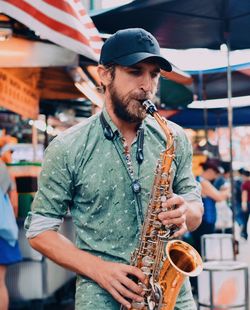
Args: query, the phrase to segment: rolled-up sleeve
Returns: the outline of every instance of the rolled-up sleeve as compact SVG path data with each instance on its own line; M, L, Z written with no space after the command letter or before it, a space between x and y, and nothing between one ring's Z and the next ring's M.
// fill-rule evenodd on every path
M45 231L49 230L58 231L59 228L63 221L63 219L59 219L47 217L38 214L34 214L30 212L25 221L24 226L27 231L26 232L26 236L28 239L36 237L36 236Z
M66 215L72 200L72 179L69 164L67 159L68 157L69 151L65 150L64 144L58 138L57 140L52 141L46 151L42 170L38 180L38 190L32 204L32 212L30 212L25 222L25 227L28 231L31 226L34 226L33 220L36 221L41 218L33 215L41 215L44 223L44 218L50 218L55 220L48 220L47 224L51 223L53 228L56 219L60 220ZM49 229L46 225L45 226Z

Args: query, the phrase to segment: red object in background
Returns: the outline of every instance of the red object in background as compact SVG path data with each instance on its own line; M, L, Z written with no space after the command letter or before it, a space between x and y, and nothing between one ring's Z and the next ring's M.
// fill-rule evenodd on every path
M19 21L37 33L43 39L47 39L57 44L93 60L98 61L101 47L103 43L98 31L80 1L72 0L63 1L45 0L39 0L34 3L21 0L0 0L0 4L1 12Z

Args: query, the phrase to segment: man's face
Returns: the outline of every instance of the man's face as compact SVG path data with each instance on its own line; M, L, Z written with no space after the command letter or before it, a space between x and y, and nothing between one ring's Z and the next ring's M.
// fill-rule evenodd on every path
M146 112L142 104L144 100L153 98L156 92L160 73L159 75L160 70L158 65L147 62L141 62L133 66L127 67L117 66L115 71L114 78L111 83L106 87L109 93L113 110L116 116L121 119L128 122L133 123L140 123L146 116Z

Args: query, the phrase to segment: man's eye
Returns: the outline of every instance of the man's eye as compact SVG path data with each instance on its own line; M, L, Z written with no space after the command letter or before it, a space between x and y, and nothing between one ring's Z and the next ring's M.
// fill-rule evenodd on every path
M134 71L130 71L131 76L132 75L138 76L142 73L141 72L140 70L132 70Z
M151 75L152 78L159 78L157 77L161 74L158 72L153 72Z

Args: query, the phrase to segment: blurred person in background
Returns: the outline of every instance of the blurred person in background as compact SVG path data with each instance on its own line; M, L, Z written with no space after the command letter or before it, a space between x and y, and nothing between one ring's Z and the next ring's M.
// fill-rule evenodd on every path
M204 211L201 225L194 231L190 232L191 240L190 240L195 249L201 254L201 237L205 234L210 234L215 233L215 226L217 219L216 202L225 201L229 196L229 189L228 187L218 190L213 184L214 181L224 173L224 171L220 164L222 164L220 160L216 158L208 158L205 162L201 164L203 171L200 176L197 176L196 179L201 185L201 191L202 199L204 207ZM193 295L197 295L197 278L193 277L190 279L192 286Z
M248 238L248 224L250 209L250 171L243 171L242 176L243 176L243 180L241 190L242 190L241 199L242 200L241 203L243 214L244 220L242 228L241 235L243 238L247 240Z
M226 199L215 203L217 204L216 205L217 218L216 223L216 233L232 233L233 219L233 215L231 203L230 199ZM229 161L222 161L221 160L220 165L224 171L220 174L219 175L212 183L216 189L220 190L229 189L231 188L230 183L230 174L231 166ZM235 188L232 189L235 191Z
M7 310L9 305L9 299L8 292L5 281L7 268L10 264L17 263L22 259L17 240L14 244L15 245L11 244L0 235L0 310ZM9 195L13 187L13 183L11 179L6 165L0 156L0 195ZM1 148L5 143L0 139L0 151L1 153ZM0 205L0 209L7 206ZM13 206L9 205L10 209ZM14 212L13 215L14 218Z
M242 188L243 178L245 182L246 181L248 172L243 168L238 169L240 170L234 172L234 184L233 189L234 193L234 197L235 209L234 207L235 215L235 219L241 229L241 235L244 239L246 236L246 226L247 212L243 212L242 203ZM226 186L230 186L230 163L228 162L221 162L221 166L223 167L224 171L223 175L219 176L214 182L214 186L218 189L220 189ZM230 232L227 229L226 232ZM229 207L232 209L231 205Z
M212 182L221 175L224 171L220 164L220 160L213 158L208 158L205 162L201 164L203 171L200 176L197 177L197 181L201 183L201 189L202 199L204 206L204 212L201 225L194 231L191 234L195 247L200 254L201 252L201 239L202 235L215 233L215 225L217 217L216 208L216 203L227 199L230 192L228 187L220 190L216 189Z
M237 222L241 229L241 231L244 224L244 215L241 204L242 198L242 189L243 175L245 172L246 171L242 168L240 169L239 169L234 179L235 203L235 213L236 211L235 218L236 222Z
M226 185L230 183L230 162L226 161L220 161L219 164L223 170L223 172L213 181L213 185L219 190L220 189L224 187L222 186L228 186Z

